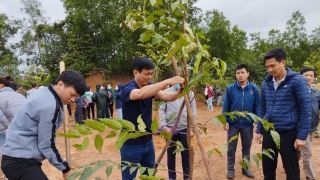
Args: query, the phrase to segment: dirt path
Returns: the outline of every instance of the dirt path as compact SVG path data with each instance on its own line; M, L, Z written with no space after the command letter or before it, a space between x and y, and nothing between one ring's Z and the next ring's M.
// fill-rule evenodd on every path
M103 149L103 153L99 153L94 147L93 140L95 134L90 136L91 141L88 149L82 152L72 147L71 146L72 167L76 167L81 165L88 164L94 161L109 159L116 162L120 162L120 156L119 151L114 151L115 143L115 138L106 140ZM207 151L214 148L219 148L226 143L226 133L223 129L221 123L219 126L215 126L210 119L221 113L221 108L215 107L214 112L205 111L205 107L202 103L198 103L198 122L203 124L209 120L207 134L201 133L202 140L206 150ZM209 160L211 172L215 180L221 180L226 179L227 170L226 169L226 165L227 161L226 152L221 150L223 157L221 157L214 152ZM199 148L194 137L193 142L193 146L195 150L195 166L198 165L194 170L194 180L205 180L207 177L204 165L201 160L201 156ZM50 180L63 180L61 172L56 169L46 161L44 160L42 168ZM318 160L320 156L320 139L316 138L313 144L314 162L313 162L317 177L320 177L320 163ZM156 158L158 156L164 146L165 142L162 138L154 137L154 143L156 151ZM252 160L252 171L257 180L262 180L263 178L261 167L257 167ZM236 180L244 180L248 178L241 174L241 166L238 164L234 165L236 170L235 177ZM121 175L120 170L115 166L111 175L108 179L117 180L121 180ZM285 174L281 162L278 162L277 179L281 180L285 179ZM63 156L65 156L64 149L64 139L58 136L57 141L57 146ZM236 162L241 161L241 144L239 139L236 157ZM103 168L94 175L92 179L95 177L99 177L101 179L107 179ZM253 142L251 154L259 152L262 146ZM167 167L165 166L160 168L157 174L159 176L167 179L167 171L162 169ZM177 171L182 172L180 155L178 153L177 158ZM81 139L71 139L71 144L80 143ZM182 175L178 174L176 179L182 180ZM161 163L166 165L166 155ZM109 133L106 132L101 135L105 136ZM303 173L301 172L302 179L304 179ZM74 121L70 121L71 124Z

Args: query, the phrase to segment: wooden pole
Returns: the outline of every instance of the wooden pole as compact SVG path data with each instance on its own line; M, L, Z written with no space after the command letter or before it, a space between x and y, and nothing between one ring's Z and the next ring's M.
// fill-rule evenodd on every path
M71 159L70 146L70 142L68 138L65 138L66 155L66 160L68 163L71 168ZM64 129L64 133L67 134L68 132L68 117L69 119L67 105L64 105L64 123L63 121ZM60 75L65 69L65 63L62 61L60 61Z

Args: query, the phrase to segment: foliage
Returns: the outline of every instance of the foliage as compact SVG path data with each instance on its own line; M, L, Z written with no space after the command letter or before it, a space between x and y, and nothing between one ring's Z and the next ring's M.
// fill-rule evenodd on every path
M7 43L8 43L8 39L13 37L17 32L19 28L15 25L15 21L11 20L4 14L0 13L0 75L9 75L15 79L17 78L20 72L17 68L20 63L19 62L17 58L14 54L12 49L8 48Z

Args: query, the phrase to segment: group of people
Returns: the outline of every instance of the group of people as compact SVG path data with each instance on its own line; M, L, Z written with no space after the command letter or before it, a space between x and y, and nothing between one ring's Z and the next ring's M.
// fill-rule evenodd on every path
M320 91L313 88L315 81L316 73L314 69L310 68L303 68L299 73L293 72L290 68L286 67L286 52L280 48L275 48L266 53L263 60L269 74L265 77L260 92L257 86L248 80L249 74L248 67L244 64L238 65L235 70L236 82L228 86L224 96L223 113L236 111L253 113L273 124L275 130L280 136L280 147L277 147L270 130L263 126L261 122L255 124L251 118L236 116L232 120L230 116L226 116L227 124L223 127L227 132L228 148L227 157L228 155L227 167L228 171L227 176L228 179L233 179L235 175L235 156L238 139L229 142L232 137L240 134L242 146L242 158L247 158L250 162L250 151L253 138L253 130L256 125L255 139L257 143L262 144L262 150L270 149L272 158L262 154L262 167L265 180L275 180L278 158L278 154L280 153L284 169L288 180L300 180L299 158L300 156L303 163L303 169L306 179L315 179L315 174L312 163L312 141L319 122L320 98ZM251 179L255 176L250 172L248 168L243 168L242 173Z
M95 113L97 114L97 119L104 118L113 118L114 104L117 110L118 119L123 119L122 112L122 102L119 96L121 89L123 86L120 82L116 85L114 90L112 89L111 84L106 84L102 83L96 85L96 92L92 92L91 87L87 86L85 94L76 98L75 101L75 105L76 105L74 118L76 123L83 124L83 120L88 119L95 119ZM69 115L72 115L70 105L68 105ZM95 111L95 104L96 104L97 113ZM91 111L91 116L90 114Z
M319 122L320 92L313 87L315 72L312 68L304 68L298 74L285 66L286 54L283 49L277 48L269 51L264 57L264 62L269 74L265 78L260 91L256 85L248 81L249 74L248 67L243 64L238 65L235 70L236 82L228 86L224 94L223 112L240 111L247 111L255 114L273 124L275 129L280 135L280 149L276 146L270 131L263 127L261 123L255 124L252 119L237 116L232 119L227 116L227 122L224 128L227 132L228 141L236 135L240 134L242 143L242 157L250 160L250 151L254 133L254 126L256 126L255 138L257 143L262 143L262 149L273 149L272 159L263 154L262 159L263 174L265 180L276 180L276 175L278 152L282 157L283 166L289 180L300 180L299 161L299 151L303 162L303 168L307 179L315 179L311 161L312 152L311 147L314 132ZM1 148L2 156L1 168L8 179L36 179L43 180L48 179L41 169L41 161L46 159L61 172L65 180L69 176L70 166L60 155L55 145L56 132L63 122L63 106L78 101L85 95L88 104L96 102L97 118L103 118L108 116L106 109L112 103L106 99L112 96L109 86L104 84L97 86L97 92L92 93L87 86L83 77L77 71L67 70L59 75L54 84L47 87L41 88L33 93L26 99L22 96L16 102L15 113L6 111L10 118L5 128L6 140ZM133 123L138 131L138 124L137 120L140 115L146 126L146 130L150 134L126 141L120 149L121 162L123 166L128 166L126 162L148 168L153 168L155 164L155 152L151 133L152 115L152 102L154 97L166 101L160 108L160 126L164 131L173 133L173 140L179 140L186 150L182 152L183 180L189 180L189 156L186 131L193 132L193 127L187 128L187 114L185 106L180 119L176 119L177 115L171 117L173 112L177 112L184 100L180 95L185 81L184 77L176 76L157 83L151 83L154 65L148 58L137 57L133 63L133 71L134 79L122 87L118 84L114 93L116 97L122 104L122 110L123 118ZM234 165L237 139L229 143L227 152L228 160L227 167L228 171L227 178L232 179L235 175ZM175 166L175 156L174 151L176 147L172 144L167 150L168 168L168 175L170 180L176 179ZM7 88L10 84L7 78L0 77L0 99L10 96L6 93L13 93ZM122 175L122 180L131 180L136 177L137 169L123 168ZM193 115L196 116L196 106L193 92L189 92L189 97ZM250 178L255 178L248 168L243 168L242 173ZM172 132L175 120L179 120L176 132ZM213 94L208 85L208 101ZM0 115L3 110L0 103ZM110 111L109 118L114 115Z

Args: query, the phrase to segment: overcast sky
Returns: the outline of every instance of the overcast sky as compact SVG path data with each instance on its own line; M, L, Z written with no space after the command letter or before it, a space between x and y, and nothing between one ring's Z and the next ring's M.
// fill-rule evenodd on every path
M320 27L320 0L198 0L197 6L203 9L204 12L208 10L216 9L220 12L223 12L224 16L234 25L238 25L240 29L244 30L248 33L255 32L261 32L262 37L267 37L267 32L273 28L281 30L283 32L286 26L286 22L290 19L293 12L299 10L305 18L307 23L306 28L309 35L316 27ZM42 0L42 5L46 16L50 17L51 21L63 20L65 16L63 5L61 0ZM11 17L21 17L19 10L21 7L20 0L0 0L0 13L4 13Z

